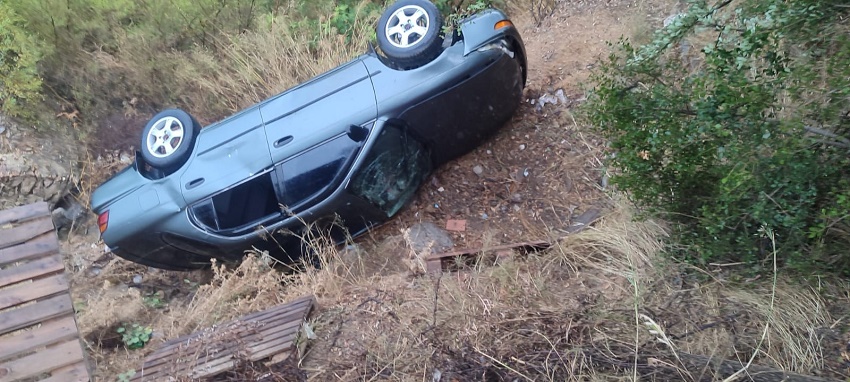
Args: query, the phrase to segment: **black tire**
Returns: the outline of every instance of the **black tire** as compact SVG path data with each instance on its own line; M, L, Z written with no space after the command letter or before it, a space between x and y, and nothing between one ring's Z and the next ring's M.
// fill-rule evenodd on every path
M169 109L161 112L153 117L147 124L142 132L140 150L143 158L146 163L155 168L166 171L178 168L187 160L192 150L200 127L193 117L184 111L177 109ZM174 135L178 132L182 133L179 137Z
M426 64L438 56L442 50L442 41L441 31L443 24L442 16L434 4L426 0L400 0L388 7L379 19L376 33L379 47L389 61L396 66L402 69L412 69ZM420 33L412 29L420 29ZM404 21L400 16L407 17Z

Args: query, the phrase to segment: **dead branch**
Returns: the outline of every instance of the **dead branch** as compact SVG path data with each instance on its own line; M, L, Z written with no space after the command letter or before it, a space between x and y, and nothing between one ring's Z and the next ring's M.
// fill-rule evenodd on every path
M819 135L836 140L838 142L823 140L820 141L823 143L845 148L850 148L850 139L844 137L836 134L828 130L819 128L812 126L804 126L804 130L811 133Z

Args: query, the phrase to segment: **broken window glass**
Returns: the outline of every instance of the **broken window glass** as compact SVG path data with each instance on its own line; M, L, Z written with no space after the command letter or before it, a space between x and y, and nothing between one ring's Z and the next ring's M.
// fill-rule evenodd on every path
M354 194L367 200L381 209L390 217L396 214L413 196L431 170L431 164L430 157L422 144L394 126L387 126L381 133L364 162L363 166L352 179L350 189Z

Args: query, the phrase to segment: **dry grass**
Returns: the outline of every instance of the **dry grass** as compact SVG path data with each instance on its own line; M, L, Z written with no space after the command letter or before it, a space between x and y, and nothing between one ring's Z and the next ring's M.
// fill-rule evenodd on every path
M247 31L241 34L221 37L215 40L216 51L196 50L188 60L179 61L183 64L175 70L176 80L195 90L186 102L190 110L197 110L199 115L216 115L212 111L204 113L214 103L232 113L289 88L331 69L343 62L366 51L366 36L373 32L374 19L366 18L358 19L351 32L354 36L349 41L328 24L329 16L320 21L318 36L315 31L304 28L292 28L296 21L289 14L282 14L268 21L255 31Z
M100 284L74 300L87 302L77 319L96 360L98 377L106 379L139 366L143 357L163 341L306 295L316 295L319 306L308 320L318 338L309 342L299 364L311 380L429 380L437 373L445 380L512 380L543 381L711 379L715 378L684 370L679 354L705 355L745 362L752 356L755 364L804 373L824 369L824 361L830 354L823 339L843 326L829 314L828 307L850 302L841 285L822 282L819 290L803 288L796 282L757 280L742 283L724 280L725 274L693 272L659 257L667 231L656 221L637 221L629 204L617 197L602 220L590 229L562 240L548 251L496 261L484 255L481 260L437 277L423 274L413 261L407 268L391 260L418 254L385 252L390 248L405 248L403 233L387 239L338 248L314 239L321 267L303 264L300 272L273 270L263 254L251 255L236 269L217 268L208 272L180 273L148 270L142 288L121 287L142 269L117 259L104 266ZM142 351L128 351L108 336L117 326L136 322L153 328L157 336ZM153 290L165 291L166 308L151 306L148 300ZM666 373L659 374L658 365L670 365ZM823 292L830 291L829 304Z

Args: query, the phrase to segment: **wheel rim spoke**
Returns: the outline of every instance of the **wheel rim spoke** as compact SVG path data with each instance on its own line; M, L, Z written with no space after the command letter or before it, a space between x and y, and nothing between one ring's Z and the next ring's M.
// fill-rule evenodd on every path
M164 153L166 156L172 154L176 149L179 145L179 141L178 139L175 143L175 139L171 139L163 144Z
M415 33L417 35L421 37L425 35L427 33L427 29L425 27L421 26L417 26L412 28L411 28L409 32Z
M427 16L425 12L420 8L415 11L409 18L410 21L414 23L418 23L419 19L423 17L426 17L425 22L427 23Z
M400 25L396 25L396 26L388 28L387 31L387 36L389 40L396 41L400 41L402 34L403 36L404 30ZM398 36L397 38L395 37Z
M151 144L149 144L150 150L153 153L158 154L163 148L163 143L161 140L157 140Z

